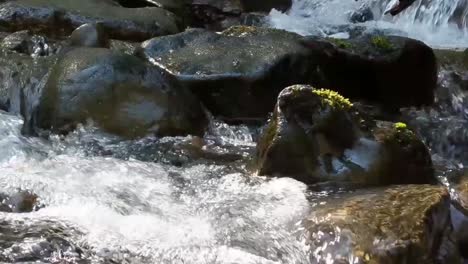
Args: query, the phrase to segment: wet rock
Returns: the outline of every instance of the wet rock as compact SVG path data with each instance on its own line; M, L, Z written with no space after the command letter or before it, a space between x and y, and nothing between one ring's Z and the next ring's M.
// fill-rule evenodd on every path
M88 23L102 22L104 28L111 38L119 39L142 40L161 35L172 34L179 31L177 23L177 19L174 14L168 11L157 7L147 8L139 8L127 9L110 0L85 0L81 1L69 0L19 0L12 2L7 2L0 5L0 25L10 30L19 30L28 29L36 32L45 33L51 35L66 36L79 26Z
M51 43L46 37L37 35L30 35L29 31L25 30L13 33L7 36L2 40L1 45L4 48L16 51L16 52L34 56L48 56L56 53L60 46L55 43Z
M0 246L2 249L0 252L0 262L5 263L50 263L52 258L55 262L63 263L68 263L72 260L80 262L90 257L90 253L83 248L78 247L73 241L75 241L84 234L79 232L74 228L61 223L48 220L36 219L29 218L27 221L21 220L4 220L0 221L0 228L2 232L0 239Z
M358 113L349 100L330 90L318 90L308 86L296 85L287 88L280 93L273 116L264 130L257 146L257 163L259 175L280 176L292 177L307 184L314 184L318 182L347 182L359 185L374 185L431 183L435 182L430 152L418 136L401 123L394 124L389 122L369 122L364 115Z
M240 17L243 11L242 5L239 1L227 0L193 0L190 6L192 16L192 20L191 24L196 27L200 27L205 28L212 30L220 31L225 29L235 24L240 24Z
M292 5L292 0L271 0L257 1L245 0L241 0L242 5L244 10L248 12L269 12L273 9L275 9L283 12L288 10Z
M374 20L374 15L372 9L368 6L364 6L355 11L352 12L349 17L349 21L352 23L362 23L368 21Z
M141 43L135 42L131 42L115 40L110 40L110 49L113 50L125 53L131 55L132 55L136 52L137 48L141 45Z
M451 206L451 214L452 224L454 228L454 232L453 233L455 242L463 258L468 259L468 217L467 213L466 208L460 207L458 197L455 197L455 206ZM461 195L465 195L462 192Z
M391 264L408 263L462 263L455 247L445 249L441 242L446 231L451 229L450 222L450 198L448 193L443 187L424 185L408 185L391 187L383 189L372 189L349 194L343 194L334 199L329 198L328 202L316 207L305 222L306 227L310 233L310 242L313 252L310 263L328 263L332 260L339 263L387 263ZM440 250L444 251L444 259L440 259Z
M194 92L214 115L229 118L264 118L274 105L278 94L285 87L295 84L311 84L317 87L325 87L339 92L345 96L354 100L364 100L382 105L389 112L395 112L402 106L419 106L434 103L434 92L437 82L437 65L431 48L418 41L399 37L366 36L353 40L305 39L296 34L280 30L254 27L236 26L217 34L206 30L194 29L175 35L152 39L143 43L138 55L163 68L176 77Z
M456 194L455 201L458 208L468 213L468 173L465 173L467 174L460 177L459 176L459 181L456 185L455 188Z
M264 17L268 12L274 8L278 10L285 11L290 8L292 1L288 0L251 1L238 0L194 0L191 4L191 8L193 16L193 20L192 22L194 26L207 28L207 29L220 31L226 29L231 26L242 24L243 25L257 25L255 24L250 24L248 18L246 21L246 17L251 17L248 13L262 13Z
M364 99L368 101L381 104L390 110L406 106L415 106L428 105L434 103L434 91L437 85L437 65L435 55L431 48L419 41L402 37L374 35L367 35L359 38L347 40L323 40L312 38L304 41L304 45L314 51L317 56L317 62L320 66L320 71L324 77L322 83L312 83L316 86L325 87L337 91L344 96L353 99Z
M207 123L207 119L200 105L191 92L180 86L169 76L157 68L147 65L141 60L133 56L106 49L96 48L77 48L65 54L52 69L43 91L38 105L34 112L31 125L39 132L43 129L50 129L55 132L62 133L70 131L79 123L83 123L91 118L97 126L111 133L131 138L152 134L163 136L194 134L202 134Z
M29 191L20 191L10 196L0 194L0 211L6 212L19 213L23 213L35 211L40 208L39 199L37 195Z
M2 85L0 88L0 109L28 117L31 107L37 98L42 82L50 68L55 63L55 56L37 57L32 57L28 55L18 53L4 48L0 48L0 81Z
M438 63L441 68L448 70L455 70L464 72L468 71L468 52L464 51L456 50L447 50L436 49L434 52L437 58Z
M297 83L310 83L314 77L315 67L310 66L311 60L310 53L299 42L300 36L281 30L250 27L234 27L219 34L201 29L194 29L175 35L152 39L143 43L138 55L165 69L193 91L214 115L229 118L265 118L274 106L278 94L284 87Z
M85 24L79 27L73 31L70 37L71 44L72 46L91 47L98 47L109 48L109 40L105 31L104 27L102 23L95 23L93 24Z

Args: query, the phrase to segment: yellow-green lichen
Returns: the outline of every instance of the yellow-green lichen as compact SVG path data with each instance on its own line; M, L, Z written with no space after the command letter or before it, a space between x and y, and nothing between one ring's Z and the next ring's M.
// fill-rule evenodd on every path
M330 38L329 41L339 48L345 49L349 49L353 47L353 45L348 41L344 39Z
M399 122L397 123L395 123L394 126L397 130L402 130L407 129L407 125L405 123Z
M338 93L338 92L326 89L316 89L312 91L314 93L322 98L326 103L335 108L347 110L354 106L353 105L350 101L350 100L344 97Z
M382 36L373 36L371 40L372 45L373 45L377 48L386 51L390 51L394 49L394 48L391 42L386 37Z
M248 35L256 31L257 29L256 27L248 26L233 26L223 31L223 35L237 37L239 37L250 36Z

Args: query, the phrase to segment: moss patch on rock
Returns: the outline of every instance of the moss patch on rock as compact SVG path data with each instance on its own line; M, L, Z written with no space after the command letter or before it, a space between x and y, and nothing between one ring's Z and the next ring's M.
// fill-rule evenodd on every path
M371 41L372 45L381 50L386 51L391 51L395 49L393 45L390 41L389 39L384 36L373 36L371 39Z
M335 109L344 110L349 110L353 105L348 98L346 98L339 94L338 92L326 89L315 89L314 88L313 93L321 97L323 100L325 102L333 108Z
M329 41L339 48L344 49L349 49L353 48L353 44L347 40L343 39L331 38L326 39Z

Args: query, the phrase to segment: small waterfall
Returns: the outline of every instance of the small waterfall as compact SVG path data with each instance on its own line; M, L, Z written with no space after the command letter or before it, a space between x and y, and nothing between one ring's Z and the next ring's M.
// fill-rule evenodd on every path
M384 31L389 34L406 36L418 39L436 47L450 48L457 47L468 47L468 29L468 0L418 0L409 8L395 17L384 15L385 11L398 1L395 0L295 0L291 9L286 14L275 10L270 13L269 20L271 26L297 32L303 35L311 35L332 36L338 33L346 33L357 27L362 27L370 31L375 30ZM351 23L349 18L353 12L361 12L367 10L372 12L374 20L355 24ZM335 36L344 36L340 34Z

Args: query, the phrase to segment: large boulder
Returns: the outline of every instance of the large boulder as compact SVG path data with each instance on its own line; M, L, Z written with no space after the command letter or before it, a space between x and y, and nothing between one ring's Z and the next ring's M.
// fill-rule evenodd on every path
M28 29L38 32L53 35L65 36L71 33L75 29L83 24L90 23L101 22L111 38L119 39L140 40L144 40L156 36L176 33L179 31L177 19L174 14L168 11L157 7L137 8L130 9L122 7L116 3L110 0L84 0L80 1L72 0L19 0L4 3L0 5L0 25L9 30L19 30Z
M396 186L383 189L371 189L348 194L342 194L334 199L327 198L327 204L317 201L317 205L304 223L310 234L310 243L313 250L311 263L366 263L371 264L382 263L389 264L412 263L462 263L457 248L450 244L445 244L452 229L450 218L450 196L444 187L424 185L408 185L404 186Z
M220 34L200 29L193 29L180 34L151 39L143 43L138 55L163 68L176 77L197 95L214 115L229 118L246 118L257 117L264 118L274 105L278 94L284 87L297 83L307 83L313 81L315 68L310 65L312 59L308 50L299 43L300 36L295 34L280 30L249 27L234 27Z
M178 85L171 77L166 75L160 70L133 56L118 52L100 48L77 48L63 55L52 69L30 124L33 128L50 129L55 132L67 132L74 128L76 124L85 122L89 119L93 120L96 125L109 132L126 137L137 137L149 134L155 134L160 136L194 134L202 134L207 122L206 116L198 102L191 92Z
M320 66L320 71L324 77L322 83L313 83L319 87L325 87L334 90L351 99L365 99L372 102L379 102L389 110L396 110L401 107L429 105L434 102L434 91L437 86L437 75L438 71L436 59L433 51L430 47L419 41L403 37L374 35L365 35L351 40L333 39L322 40L324 39L311 38L304 41L304 45L313 50Z
M382 105L393 112L404 106L417 106L431 104L434 99L434 91L437 81L437 67L435 58L431 48L419 41L398 37L368 36L353 40L315 39L304 38L296 34L277 29L237 26L224 31L219 34L201 29L193 29L179 34L151 39L143 43L138 55L163 68L176 77L196 94L213 114L231 119L246 118L265 118L274 106L278 94L285 87L295 84L309 84L338 91L343 95L354 100L364 100Z
M435 181L430 153L425 145L405 124L399 123L395 124L381 121L377 122L366 120L365 115L357 113L350 101L337 93L329 90L318 90L308 86L297 85L284 89L280 94L272 118L262 133L257 146L257 166L259 175L280 176L292 177L305 183L312 184L323 182L343 182L360 185L372 185L432 183Z

